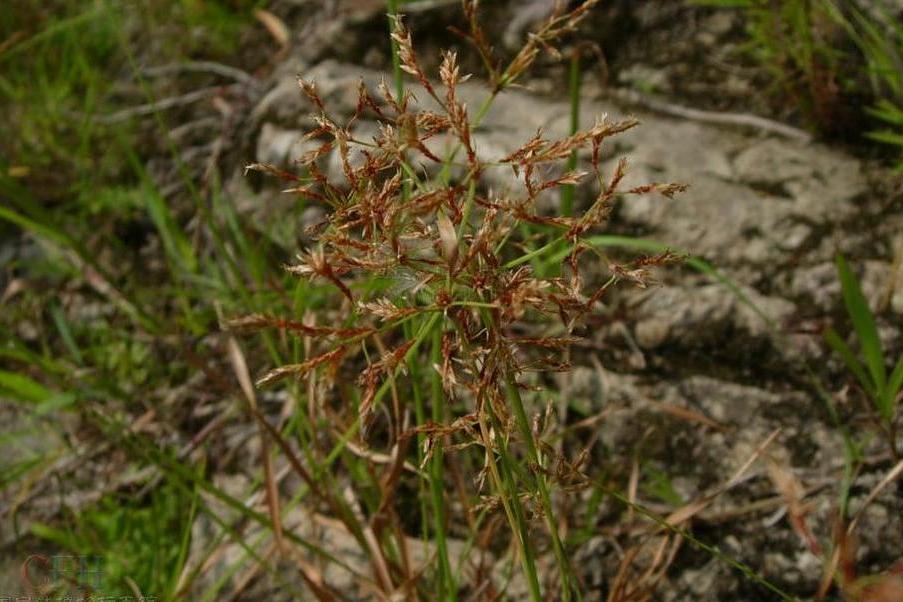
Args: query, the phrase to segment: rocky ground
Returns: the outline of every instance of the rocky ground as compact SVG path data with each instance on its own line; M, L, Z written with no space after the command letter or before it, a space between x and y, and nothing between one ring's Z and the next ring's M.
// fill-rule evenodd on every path
M685 266L662 274L656 287L619 292L576 355L577 368L556 384L591 413L605 410L599 442L613 456L629 458L640 451L646 466L667 474L674 492L685 502L702 497L728 479L774 431L778 432L767 453L796 476L806 491L812 529L824 538L830 533L843 463L843 441L813 389L812 378L822 382L846 415L864 417L869 411L846 387L849 379L820 337L825 324L843 322L840 288L833 257L840 252L853 259L867 295L880 320L880 334L891 358L903 350L903 208L898 180L839 149L754 127L714 125L703 119L682 119L616 98L597 80L585 85L581 121L588 124L601 115L638 117L642 123L607 152L629 158L633 180L690 182L690 190L672 201L650 196L621 201L609 232L651 239L702 258L717 268L729 284ZM694 532L726 553L757 568L781 586L798 593L814 592L821 576L821 561L808 550L789 525L785 509L763 462L694 519ZM356 101L355 86L360 78L374 86L381 72L337 60L326 53L289 56L274 75L270 90L255 110L256 160L286 165L298 153L308 108L297 93L296 74L315 80L333 112L350 114ZM498 99L479 130L476 144L490 155L503 156L541 128L553 137L567 132L568 102L555 93L554 67L550 74ZM769 595L714 557L686 547L669 572L660 594L663 600L768 600ZM891 486L869 506L860 526L859 569L863 574L882 571L903 555L903 504L898 487ZM717 89L724 102L702 103L706 109L755 110L742 100L755 81L740 75L717 80L710 75L680 84L677 105ZM578 553L588 583L600 588L617 567L617 552L604 533L590 540ZM673 81L687 75L680 48L666 69L640 62L616 75L625 84L645 76L657 93L674 93ZM880 441L873 440L866 454L872 458L851 491L854 509L892 466ZM708 35L710 45L736 29L729 19L696 13L690 24ZM633 14L666 48L677 31L655 27L663 18L648 7ZM477 81L463 89L469 106L478 106L485 91ZM364 60L379 68L385 63L377 52ZM715 69L717 55L695 71ZM856 429L868 433L867 420L857 420ZM362 134L375 129L375 124L359 123ZM421 16L411 17L416 32Z
M635 115L643 122L611 153L629 157L634 180L691 182L691 190L672 201L649 196L622 201L610 231L653 239L707 260L738 287L741 292L685 267L662 275L660 283L649 289L624 291L610 302L610 314L578 353L580 365L558 384L592 412L607 409L600 439L612 453L631 457L641 437L643 459L668 474L681 499L692 501L728 478L776 428L781 431L768 453L791 466L810 495L818 528L826 534L837 496L843 444L808 381L808 369L822 376L843 374L819 337L822 326L840 315L840 290L833 261L837 251L858 259L863 285L882 321L881 335L889 350L901 350L903 219L898 191L884 189L879 172L871 172L853 157L817 144L675 119L594 99L582 108L585 124L600 115ZM795 591L815 590L820 576L819 563L782 519L771 481L761 467L699 517L698 528L712 542ZM567 126L567 103L520 91L499 97L477 138L477 146L501 157L539 128L561 135ZM256 159L286 163L298 151L305 105L298 96L294 75L300 65L290 63L262 103ZM662 599L687 600L763 599L729 568L703 554L690 554L676 566ZM878 571L903 554L903 507L897 490L890 488L870 507L861 538L862 571ZM352 111L356 81L377 82L379 73L328 60L303 71L317 82L333 111ZM888 468L887 461L877 461L854 490L854 507ZM586 544L597 553L581 552L581 556L603 565L614 561L603 535ZM712 421L698 425L662 410L663 406L688 409ZM483 91L477 82L464 92L475 107ZM749 502L773 499L761 508ZM850 399L849 412L861 414Z
M605 8L590 30L607 60L588 61L580 119L587 125L600 115L638 117L642 123L606 150L607 158L628 157L631 181L689 182L690 190L672 200L649 196L625 198L618 206L606 233L649 239L706 261L718 270L719 278L685 264L661 271L654 287L620 290L609 299L573 353L574 372L550 382L587 415L599 414L599 463L623 460L625 480L636 460L642 480L637 499L660 513L718 492L689 523L694 534L793 593L810 596L818 587L823 565L794 531L768 462L757 462L725 492L720 489L767 439L770 464L792 473L802 487L812 530L825 542L831 533L843 468L843 440L815 390L821 385L865 443L865 463L850 494L854 513L893 465L884 441L872 435L868 409L845 370L824 343L820 333L829 323L848 333L834 259L841 252L853 263L875 314L888 358L903 354L903 187L889 172L844 150L807 140L805 135L752 120L716 124L709 113L677 118L674 106L766 115L767 103L755 93L761 75L733 60L739 24L727 16L672 3L622 1ZM292 248L304 245L303 223L285 223L278 208L290 202L275 185L244 176L242 163L256 161L288 166L301 152L310 109L298 92L297 74L316 81L331 112L340 116L354 110L359 79L374 87L388 65L380 16L382 3L334 1L311 17L308 2L287 2L282 15L295 35L278 62L257 84L234 128L239 142L222 151L226 189L244 214ZM562 94L563 67L548 60L526 87L500 96L476 133L476 145L489 156L504 156L542 128L552 137L567 132L569 104ZM773 600L773 596L713 555L683 544L654 599L669 600ZM881 572L903 556L903 489L896 483L884 489L864 512L859 525L858 569L862 575ZM599 512L599 531L575 553L583 580L599 597L619 565L618 526L604 520L615 510L605 502ZM409 16L416 40L429 34L423 54L434 58L445 43L461 44L439 26L453 19L457 7L436 3ZM300 510L285 523L326 539L334 550L348 549L348 562L361 562L327 517L311 517ZM520 25L504 2L488 10L496 35L516 39ZM293 599L279 579L262 579L242 599ZM476 79L459 92L473 108L487 92ZM629 87L665 99L665 108L616 92ZM222 486L240 493L249 485L224 476ZM195 525L198 543L206 539L204 517ZM362 137L377 129L374 122L357 124ZM496 186L505 187L507 175L500 172ZM304 219L311 224L318 217L313 209ZM353 598L354 583L341 584ZM517 599L517 582L507 592Z

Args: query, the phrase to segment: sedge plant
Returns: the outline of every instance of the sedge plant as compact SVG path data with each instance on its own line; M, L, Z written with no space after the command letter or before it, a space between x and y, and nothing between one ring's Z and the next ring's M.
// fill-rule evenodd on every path
M668 252L609 267L609 277L596 286L584 273L593 245L583 242L604 225L617 196L658 193L670 197L686 188L673 182L624 187L627 161L603 166L600 149L608 139L637 125L637 121L598 119L591 127L556 140L538 133L504 157L484 157L474 133L495 96L520 79L542 50L576 27L597 0L589 0L570 11L557 9L504 68L498 64L476 19L477 2L463 2L471 30L465 34L483 59L491 89L475 115L457 97L463 80L455 52L444 52L437 84L421 69L409 29L397 18L391 31L400 70L411 75L435 108L426 108L396 82L395 94L384 82L373 91L361 83L355 113L345 121L331 115L314 82L298 81L315 110L317 127L306 136L316 147L298 160L298 173L262 164L249 165L289 183L288 192L328 210L325 219L308 231L313 241L287 269L297 276L332 285L340 302L339 327L254 314L234 322L234 326L289 330L315 341L316 348L304 362L277 367L257 382L262 387L286 378L317 379L321 395L311 406L330 407L330 392L341 392L346 373L360 373L344 413L343 444L385 449L392 462L375 480L382 485L397 482L409 440L417 439L421 447L419 477L428 482L432 528L437 547L436 592L443 599L456 599L457 590L443 538L449 522L443 455L477 449L475 489L465 493L483 511L502 512L532 600L582 598L556 510L556 492L579 482L585 455L569 459L545 442L528 406L531 373L568 369L559 357L576 340L575 329L613 285L622 280L643 284L650 268L676 259ZM597 194L584 212L573 215L544 215L537 210L538 199L589 177L597 183ZM560 276L542 277L530 265L565 246L570 249ZM379 586L388 593L400 586L388 555L376 569ZM485 176L491 170L508 170L513 175L509 190L489 189ZM370 140L358 138L354 125L365 117L379 121L379 133ZM588 171L560 167L580 150L588 156ZM323 164L333 152L341 165L341 178L329 178ZM539 559L544 552L555 559L554 580L540 572ZM364 545L392 536L386 528L361 535ZM375 504L378 514L391 515L393 501L384 497ZM524 225L534 226L530 247L520 235ZM538 538L534 523L544 523L544 538ZM368 523L383 527L388 521L375 516Z

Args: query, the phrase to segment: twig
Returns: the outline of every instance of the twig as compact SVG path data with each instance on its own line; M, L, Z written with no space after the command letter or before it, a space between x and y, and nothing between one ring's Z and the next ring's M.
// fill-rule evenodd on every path
M877 497L882 491L903 473L903 460L900 460L888 473L872 490L863 502L853 517L848 526L847 530L847 534L852 535L855 531L857 525L864 511Z
M236 84L224 86L215 86L204 88L187 93L183 95L166 98L153 102L139 105L104 115L86 115L82 113L73 113L78 117L87 117L92 120L105 124L114 124L139 116L149 115L160 111L187 105L197 102L235 88Z
M639 106L652 111L699 122L752 128L808 143L812 141L812 135L801 129L770 119L746 113L719 112L696 109L666 102L646 95L632 89L616 88L607 88L604 93L608 96L618 101Z
M182 63L176 63L146 68L142 70L142 74L149 77L158 77L178 73L192 72L197 73L211 73L232 79L250 87L258 87L262 84L257 78L240 69L212 61L190 61Z
M420 0L418 2L404 5L399 12L411 14L425 12L436 9L460 4L460 0Z
M168 137L174 141L178 141L183 137L200 129L220 125L222 119L219 117L203 117L180 125L170 130Z

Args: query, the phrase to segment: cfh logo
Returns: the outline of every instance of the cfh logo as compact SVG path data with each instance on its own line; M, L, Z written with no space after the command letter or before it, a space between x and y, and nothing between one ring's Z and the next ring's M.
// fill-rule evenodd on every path
M23 563L21 569L21 576L24 586L33 593L42 589L67 584L86 591L100 590L103 586L103 558L99 556L81 556L55 555L49 556L37 554L28 557Z

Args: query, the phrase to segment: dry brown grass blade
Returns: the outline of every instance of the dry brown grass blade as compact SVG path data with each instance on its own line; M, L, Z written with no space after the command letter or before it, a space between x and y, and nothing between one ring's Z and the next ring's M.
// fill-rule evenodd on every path
M288 442L265 418L255 406L249 410L261 426L279 446L292 468L306 484L312 493L327 504L335 516L339 517L338 521L358 542L369 554L379 586L383 592L392 592L392 584L387 561L373 530L361 514L356 498L350 489L345 490L346 497L348 498L352 516L347 512L333 496L324 491L320 485L305 468Z
M725 432L729 430L728 426L723 425L704 415L684 407L669 403L661 402L655 402L655 405L663 412L685 421L698 423L721 432Z
M224 597L220 602L232 602L241 598L241 596L247 588L262 571L264 563L254 563L238 576L234 586L229 595ZM268 562L275 552L279 551L279 544L268 546L267 550L261 557L264 562Z
M640 551L640 546L634 546L627 551L619 564L618 571L610 582L609 591L607 602L622 602L627 599L631 568Z
M384 517L393 526L393 533L396 539L400 554L404 583L409 583L413 581L412 565L407 540L397 515L392 506L396 498L396 492L400 478L405 466L405 460L411 439L397 439L392 449L392 461L385 470L379 480L381 495L380 504L375 516Z
M654 599L656 589L674 560L681 546L683 538L677 535L668 534L654 538L646 542L633 546L627 551L619 564L618 572L613 581L607 598L607 602L642 602ZM641 574L635 574L632 570L634 563L640 558L640 554L649 543L655 544L655 548Z
M632 524L634 517L634 510L637 500L637 495L639 479L639 463L637 458L634 458L631 467L631 471L629 480L627 493L630 504L628 505L627 522L628 524Z
M392 581L387 559L372 526L367 522L361 511L356 494L350 487L346 487L344 491L345 498L361 528L365 545L369 553L375 576L380 587L384 593L391 593L395 589Z
M819 586L815 595L815 599L820 601L824 599L833 584L835 574L845 552L845 548L848 544L848 536L840 520L838 519L835 526L835 545L830 558L825 565L824 571Z
M784 500L787 507L790 522L794 530L807 545L812 553L819 557L823 554L823 550L808 525L806 518L809 512L808 505L803 502L806 492L805 488L793 473L789 466L785 465L770 457L767 463L769 476L778 492Z
M862 585L862 589L858 594L857 602L898 602L903 601L903 577L892 575L884 575L873 580L870 578L868 583Z
M27 35L25 31L20 30L12 33L9 37L0 43L0 56L4 53L15 46L19 42L27 37Z
M893 570L884 575L855 579L855 532L863 512L883 490L903 473L903 461L901 459L873 489L864 501L846 528L838 522L835 548L828 563L816 595L816 599L824 599L831 587L838 569L841 568L841 587L847 599L856 602L898 602L903 599L903 578Z
M388 454L374 451L370 449L365 449L358 445L353 441L347 441L345 444L346 449L357 457L364 459L371 463L387 465L396 462L395 454ZM403 464L403 469L415 475L422 475L421 471L410 462L406 461ZM335 432L337 436L341 436L341 432L337 430ZM407 433L402 434L407 436Z
M294 559L305 582L319 602L333 602L337 599L326 585L321 572L315 566L308 562L298 550L295 550Z
M647 569L639 581L640 585L650 596L654 593L655 589L664 577L669 567L673 561L681 545L683 538L678 535L671 536L663 536Z
M131 577L125 576L124 580L129 587L138 602L145 602L146 599L143 595L139 587L135 581Z
M750 457L732 476L725 484L719 487L713 492L702 497L686 505L670 514L665 520L670 525L678 525L690 519L707 507L715 499L739 483L745 473L781 432L780 428L772 432L754 452Z
M900 460L888 473L873 489L869 494L855 514L849 524L847 531L850 535L854 532L864 511L876 498L882 491L903 473L903 460Z
M290 40L290 30L284 21L269 11L264 9L258 9L254 11L254 16L266 29L280 47L281 51L288 47Z
M277 548L283 550L283 532L278 487L274 474L273 460L266 432L262 426L260 429L262 465L263 464L267 496L267 503L273 525ZM236 340L230 336L227 343L229 357L243 393L250 407L256 412L259 410L252 382L245 358Z
M5 304L19 293L27 290L28 286L27 281L21 278L12 278L9 282L0 298L0 306Z
M267 432L283 453L295 473L305 482L312 494L328 505L335 516L340 517L340 521L351 534L355 537L363 547L365 542L362 534L357 524L343 509L339 503L333 496L328 494L304 467L297 455L288 442L264 417L257 408L249 408L252 414L258 422Z

